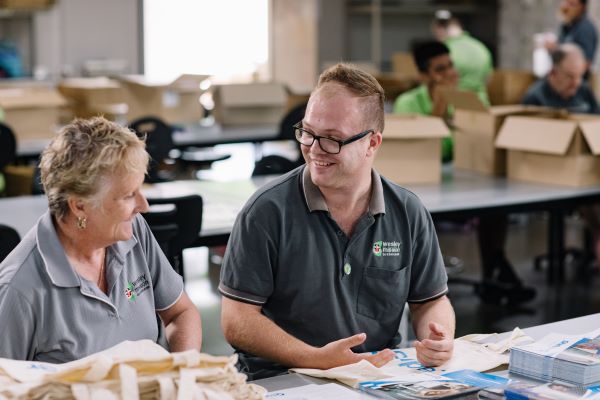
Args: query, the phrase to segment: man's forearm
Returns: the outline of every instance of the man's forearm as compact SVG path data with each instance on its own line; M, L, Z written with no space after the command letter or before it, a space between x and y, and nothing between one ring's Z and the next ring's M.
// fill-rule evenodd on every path
M430 332L429 325L430 322L435 322L444 326L453 337L455 330L455 317L453 309L447 297L443 296L441 298L421 304L411 304L410 309L413 322L413 327L417 337L419 339L427 338Z
M318 358L315 353L317 349L290 335L265 316L257 312L242 315L238 314L236 318L229 322L224 324L224 329L227 340L234 346L254 355L274 361L286 366L312 368L319 367Z

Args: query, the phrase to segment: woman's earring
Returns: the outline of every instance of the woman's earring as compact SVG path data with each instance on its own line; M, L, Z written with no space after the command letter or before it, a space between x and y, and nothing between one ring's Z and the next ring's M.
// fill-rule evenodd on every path
M85 229L87 226L87 219L88 218L79 216L78 218L77 216L77 227L80 229Z

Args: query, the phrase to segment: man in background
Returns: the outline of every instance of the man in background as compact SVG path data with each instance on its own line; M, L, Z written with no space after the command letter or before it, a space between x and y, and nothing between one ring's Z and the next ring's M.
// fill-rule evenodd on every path
M458 83L458 76L452 61L449 48L443 43L436 41L428 41L414 47L413 52L413 57L421 76L422 84L418 87L399 96L394 105L394 112L401 114L412 114L431 115L441 117L446 121L448 125L452 127L452 109L448 107L448 103L443 94L445 90L456 87ZM505 303L520 303L533 299L535 295L535 289L523 285L507 258L504 250L507 234L508 222L505 214L490 214L479 218L478 237L482 267L482 284L477 287L477 292L483 302L496 304ZM443 161L449 161L452 157L452 139L448 138L442 145Z
M432 33L437 40L444 43L450 49L450 56L457 71L459 76L458 89L465 90L476 92L484 104L489 104L486 86L487 80L493 69L491 52L488 49L482 42L471 36L468 32L464 31L459 20L453 17L451 13L447 10L438 10L436 14L431 26Z
M526 93L523 99L522 104L542 106L564 109L572 113L600 114L600 108L592 91L584 79L588 64L583 51L576 44L568 43L561 45L551 53L553 65L551 70L545 78L533 84ZM600 265L600 205L596 204L591 206L581 207L579 210L586 221L592 234L593 244L593 250L597 264Z
M594 60L596 52L598 40L597 29L587 15L587 0L562 0L559 7L559 15L562 20L562 23L559 29L558 41L548 41L545 46L551 51L555 51L559 44L572 43L577 45L582 49L586 62L586 75L589 72Z
M575 44L568 43L561 45L555 50L551 52L552 68L546 77L534 83L527 91L522 101L523 104L565 109L573 113L600 114L600 109L592 91L584 79L587 68L587 64L583 51Z
M428 41L415 46L413 50L413 57L420 73L421 85L400 95L394 103L393 113L430 115L440 117L450 124L451 117L451 111L448 107L448 102L443 94L445 90L456 88L458 81L458 73L454 67L449 48L444 44L438 41ZM442 161L446 162L452 160L452 137L445 137L442 142Z

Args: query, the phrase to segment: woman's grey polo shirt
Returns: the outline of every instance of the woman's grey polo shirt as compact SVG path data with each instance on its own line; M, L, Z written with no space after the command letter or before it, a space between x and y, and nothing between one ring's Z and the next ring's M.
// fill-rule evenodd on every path
M170 308L183 294L183 283L181 278L172 268L151 233L144 219L139 215L133 219L133 239L118 242L107 248L106 263L106 275L108 287L108 295L99 290L95 282L91 282L79 276L70 265L57 236L50 214L47 212L27 234L16 248L0 265L0 357L51 362L55 363L71 361L108 348L125 340L151 339L156 342L158 334L156 311Z
M372 192L369 210L358 222L351 238L347 237L331 217L321 192L311 181L308 168L302 166L263 187L254 194L237 217L228 245L221 273L220 292L228 298L261 306L265 315L290 334L314 346L319 346L362 332L367 332L367 341L355 351L371 351L397 346L401 340L398 329L405 302L421 303L441 297L447 293L447 278L433 223L429 213L413 193L372 172Z

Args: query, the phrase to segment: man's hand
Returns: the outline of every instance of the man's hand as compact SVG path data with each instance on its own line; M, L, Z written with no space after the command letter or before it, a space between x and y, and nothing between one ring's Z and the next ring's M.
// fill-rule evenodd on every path
M366 340L366 334L362 333L350 337L331 342L324 346L317 349L317 364L319 369L327 369L350 364L356 363L363 359L368 361L376 367L380 367L391 361L394 357L394 353L389 349L385 349L374 354L370 353L355 353L350 349L361 344Z
M436 82L431 85L430 89L430 93L432 101L432 110L431 115L439 117L443 117L446 115L448 107L448 102L445 96L444 97L444 92L452 88L451 86L445 85L441 83Z
M414 344L418 361L425 366L440 366L449 360L452 356L454 340L452 335L443 325L433 322L429 322L429 328L430 332L428 338L419 341L415 341Z

